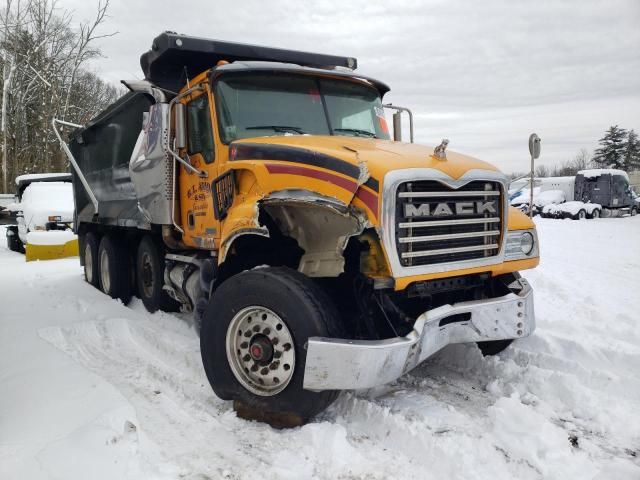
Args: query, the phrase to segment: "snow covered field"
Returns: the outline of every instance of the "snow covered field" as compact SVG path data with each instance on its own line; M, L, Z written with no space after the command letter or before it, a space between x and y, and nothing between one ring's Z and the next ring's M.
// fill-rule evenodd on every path
M640 216L582 221L537 219L543 259L540 268L524 273L535 289L538 328L533 336L517 342L499 357L484 359L473 345L451 346L395 384L371 391L344 394L324 415L302 428L282 431L236 418L230 404L214 397L201 366L197 336L186 317L147 313L139 300L125 307L84 283L77 259L24 263L24 257L0 247L0 479L238 479L303 478L538 479L640 479Z

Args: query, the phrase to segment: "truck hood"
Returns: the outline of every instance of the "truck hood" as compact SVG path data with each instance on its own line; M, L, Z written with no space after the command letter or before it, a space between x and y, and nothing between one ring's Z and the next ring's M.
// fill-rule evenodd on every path
M342 136L301 136L281 136L259 137L233 142L230 147L241 147L255 146L260 150L259 145L281 147L280 152L290 151L291 161L295 161L295 151L299 149L301 153L318 153L320 159L329 157L347 162L359 168L365 180L368 176L375 179L382 185L385 174L393 170L412 168L432 168L441 171L456 180L470 170L478 169L496 172L496 167L480 160L447 150L447 159L443 160L433 157L434 148L415 144L376 139ZM260 159L269 159L267 151L275 151L269 147Z

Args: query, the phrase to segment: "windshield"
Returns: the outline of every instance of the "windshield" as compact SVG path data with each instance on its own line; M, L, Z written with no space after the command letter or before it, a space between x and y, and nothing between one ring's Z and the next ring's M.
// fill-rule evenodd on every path
M226 75L219 80L216 87L218 116L222 141L228 143L237 139L276 135L341 135L390 139L379 94L374 88L350 81L327 79L302 75L254 74Z

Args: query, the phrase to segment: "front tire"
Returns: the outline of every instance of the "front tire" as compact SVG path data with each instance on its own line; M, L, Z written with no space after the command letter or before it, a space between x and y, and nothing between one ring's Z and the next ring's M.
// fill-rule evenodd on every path
M586 219L586 212L584 209L580 209L577 214L575 214L572 218L575 220L579 220Z
M204 315L200 337L202 358L206 374L216 395L225 400L232 400L253 411L253 417L269 422L269 414L298 418L300 424L322 411L337 398L338 391L313 392L302 389L306 356L305 346L308 338L316 336L326 337L339 336L341 331L338 315L331 301L316 283L297 271L281 266L245 271L230 278L217 288Z
M98 251L99 277L99 281L100 289L106 294L115 299L120 299L125 306L131 299L131 290L130 257L129 252L124 244L117 238L111 235L106 235L101 239Z

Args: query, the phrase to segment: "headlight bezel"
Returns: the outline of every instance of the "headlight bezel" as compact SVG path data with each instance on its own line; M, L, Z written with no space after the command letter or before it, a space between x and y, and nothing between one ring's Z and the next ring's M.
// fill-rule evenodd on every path
M538 240L536 230L534 229L527 229L523 230L516 230L508 231L506 236L504 257L505 261L519 260L533 258L539 256ZM530 241L531 247L527 249L522 247L529 244Z

